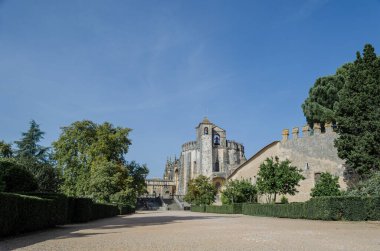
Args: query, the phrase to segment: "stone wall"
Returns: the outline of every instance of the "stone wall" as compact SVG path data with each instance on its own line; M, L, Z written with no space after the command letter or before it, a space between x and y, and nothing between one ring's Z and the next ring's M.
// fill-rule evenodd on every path
M265 147L257 153L246 162L238 167L229 177L229 179L248 179L255 183L260 164L263 163L266 158L278 156L280 160L290 159L293 166L297 166L301 170L305 180L301 181L298 188L299 192L294 196L287 195L290 202L295 201L305 201L309 199L311 190L315 184L315 180L319 173L324 172L328 172L339 177L339 182L342 189L346 189L346 184L343 177L344 167L344 162L337 155L337 151L334 145L334 140L338 135L332 131L332 127L327 127L325 134L319 131L317 126L317 130L310 136L310 130L306 127L303 128L303 137L299 137L298 128L293 128L293 137L289 139L289 130L283 130L283 141L277 141L270 144ZM259 199L264 200L264 198Z

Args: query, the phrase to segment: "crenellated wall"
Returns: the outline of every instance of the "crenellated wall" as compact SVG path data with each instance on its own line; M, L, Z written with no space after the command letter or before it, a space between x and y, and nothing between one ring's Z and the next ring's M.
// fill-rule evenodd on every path
M299 192L294 196L287 196L290 201L305 201L309 199L311 190L314 186L318 175L322 172L328 172L339 177L339 182L342 189L346 188L346 184L343 177L344 169L344 161L338 157L336 148L334 146L334 141L338 136L333 130L331 125L327 124L323 133L319 125L315 123L313 131L307 126L302 127L302 136L297 126L291 130L285 128L282 132L282 140L273 142L262 149L231 173L228 179L248 179L255 183L260 165L264 162L266 158L278 156L282 160L289 159L293 166L297 166L301 171L306 180L300 181ZM290 131L292 135L290 137Z

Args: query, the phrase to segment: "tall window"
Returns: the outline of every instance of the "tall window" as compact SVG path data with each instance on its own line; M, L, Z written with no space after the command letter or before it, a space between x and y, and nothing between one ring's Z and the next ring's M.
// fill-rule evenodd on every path
M214 172L219 172L219 161L216 161L214 165Z
M208 127L205 127L204 130L204 135L208 135Z
M214 137L214 145L220 145L220 136L217 134L215 134Z

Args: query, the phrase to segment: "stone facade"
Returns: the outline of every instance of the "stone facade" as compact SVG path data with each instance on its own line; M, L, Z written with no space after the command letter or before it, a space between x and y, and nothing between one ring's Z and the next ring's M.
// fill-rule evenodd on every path
M234 141L227 140L225 130L215 125L206 118L196 127L196 140L183 144L179 159L174 158L174 161L168 160L165 168L164 179L173 181L175 185L175 194L180 195L185 195L187 191L187 186L190 180L195 178L199 175L203 175L211 178L217 187L221 187L229 174L238 166L246 161L244 154L244 149L243 145Z
M247 179L255 183L260 164L264 162L266 158L278 156L280 160L290 159L292 165L301 169L305 180L301 181L296 195L292 196L286 195L290 202L297 201L305 201L309 199L311 190L314 186L319 177L321 172L328 172L339 177L339 182L342 189L347 187L344 177L344 161L338 157L336 148L334 146L334 141L337 136L331 125L327 125L323 133L319 125L315 125L313 132L307 125L302 128L303 136L299 137L299 128L292 128L292 138L289 138L289 130L285 129L282 133L282 140L273 142L262 149L248 160L237 168L228 178L229 180L242 179ZM264 203L264 196L258 199Z

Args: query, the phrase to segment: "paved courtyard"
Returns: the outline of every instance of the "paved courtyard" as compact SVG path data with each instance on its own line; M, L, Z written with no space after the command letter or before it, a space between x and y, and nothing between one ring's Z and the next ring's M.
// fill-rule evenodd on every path
M177 211L141 212L133 215L123 216L100 220L84 224L72 225L26 234L18 237L6 239L0 242L0 250L11 250L15 249L30 250L162 250L380 250L380 222L331 222L285 219L232 215L208 214Z

